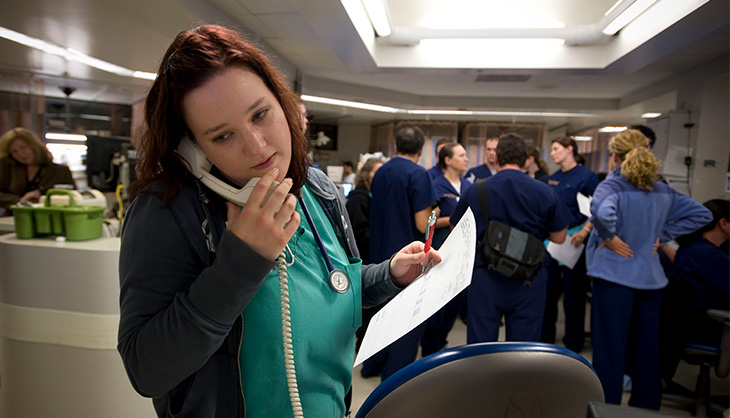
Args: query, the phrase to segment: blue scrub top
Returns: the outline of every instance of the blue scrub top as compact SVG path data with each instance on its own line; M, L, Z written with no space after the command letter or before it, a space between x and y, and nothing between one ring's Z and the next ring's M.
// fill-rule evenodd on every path
M570 226L575 226L581 224L586 221L587 217L580 213L576 197L579 192L587 196L593 196L596 188L599 182L597 175L583 165L579 164L577 166L566 172L559 170L554 173L548 178L547 183L555 188L560 198L567 207L572 215Z
M440 217L450 216L453 212L462 194L472 183L462 178L461 181L460 190L456 190L446 177L442 176L434 180L433 185L439 200L438 205L440 209ZM449 235L450 228L447 226L435 230L432 245L435 249L439 249L442 244Z
M436 165L435 165L427 171L429 172L430 177L434 180L439 177L443 177L444 176L444 172Z
M414 214L432 206L438 199L433 187L431 178L426 169L404 157L396 156L384 165L376 172L371 187L372 197L370 211L370 262L377 263L388 259L395 253L414 240L423 240L423 236L415 226Z
M496 220L525 232L532 234L542 240L546 239L550 233L559 231L567 227L571 218L571 214L562 202L554 189L543 182L531 178L522 171L507 169L500 172L486 180L489 220ZM479 203L477 183L468 187L460 200L450 218L450 224L456 225L465 212L467 207L471 208L476 221L478 239L481 240L486 230L486 226ZM475 267L483 267L481 256L477 253L475 260Z
M485 163L480 165L472 168L467 171L464 177L471 182L475 183L479 180L485 179L491 177L492 175L491 171Z
M677 252L674 264L679 274L682 278L689 293L687 297L695 313L703 315L707 309L715 309L728 310L730 290L730 255L704 238L700 238L691 243L679 248Z

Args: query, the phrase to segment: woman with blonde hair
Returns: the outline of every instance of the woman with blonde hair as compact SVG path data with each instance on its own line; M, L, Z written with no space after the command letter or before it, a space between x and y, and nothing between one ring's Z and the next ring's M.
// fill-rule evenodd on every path
M617 166L597 188L591 206L593 229L589 237L586 250L588 275L593 279L591 318L591 330L593 350L593 365L602 383L607 403L621 404L623 374L625 369L631 370L632 380L631 406L659 410L662 393L659 365L659 316L662 291L668 282L656 251L658 245L698 229L713 219L711 213L696 201L675 191L665 183L658 182L660 161L649 151L647 138L640 131L629 129L616 135L608 144L612 163Z
M37 203L46 190L60 184L76 186L70 170L67 166L53 163L53 157L44 144L33 132L25 128L17 127L6 132L0 139L0 215L10 215L9 207L20 202Z

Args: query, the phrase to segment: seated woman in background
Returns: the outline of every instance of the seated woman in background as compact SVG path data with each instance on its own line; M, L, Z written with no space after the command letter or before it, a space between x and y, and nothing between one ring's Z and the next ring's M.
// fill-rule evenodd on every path
M723 246L730 237L730 206L728 200L713 199L703 205L712 212L714 220L696 232L678 239L680 246L676 254L674 264L682 283L689 320L688 338L719 347L723 324L710 318L705 314L708 309L728 310L730 303L730 256Z
M660 332L660 357L662 378L669 388L683 353L687 341L691 341L719 347L723 329L723 324L710 318L707 314L708 309L728 310L730 298L730 257L726 247L730 233L730 205L728 200L714 199L703 204L712 213L713 221L693 233L677 238L680 247L671 253L671 260L663 260L663 266L669 282L662 296Z
M45 191L57 185L70 185L76 187L71 172L67 166L53 163L53 157L43 143L32 131L22 128L14 128L0 137L0 215L10 215L9 207L20 202L38 203Z

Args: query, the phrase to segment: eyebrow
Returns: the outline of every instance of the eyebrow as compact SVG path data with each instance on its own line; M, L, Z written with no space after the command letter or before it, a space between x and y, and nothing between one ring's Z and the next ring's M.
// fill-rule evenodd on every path
M226 126L228 124L226 123L225 122L210 128L206 129L203 133L204 136L214 132ZM263 96L257 100L250 106L246 109L246 113L250 112L251 111L255 108L259 106L264 100Z

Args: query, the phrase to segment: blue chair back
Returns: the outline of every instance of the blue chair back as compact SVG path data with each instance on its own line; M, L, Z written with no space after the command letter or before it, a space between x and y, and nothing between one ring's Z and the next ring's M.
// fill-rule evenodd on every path
M377 418L388 417L413 418L530 417L553 418L585 418L589 402L604 402L602 386L589 362L570 350L550 344L523 342L497 342L467 345L444 350L419 360L402 369L380 384L370 395L357 413L356 418Z

